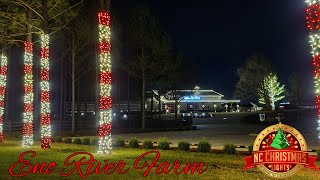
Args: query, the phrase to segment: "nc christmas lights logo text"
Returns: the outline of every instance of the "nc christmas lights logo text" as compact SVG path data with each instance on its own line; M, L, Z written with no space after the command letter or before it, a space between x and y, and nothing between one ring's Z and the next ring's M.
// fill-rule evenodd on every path
M300 132L294 128L290 126L279 123L275 125L270 126L263 130L257 137L254 143L252 155L244 158L245 162L244 170L256 167L269 176L275 178L282 178L290 176L294 174L299 170L304 167L309 168L316 170L315 161L317 160L317 156L309 156L307 149L307 144L304 138Z
M8 171L11 176L16 177L24 177L28 175L36 174L47 175L54 173L58 173L62 177L67 177L73 174L77 174L84 179L90 175L101 174L109 175L114 173L118 173L120 175L128 173L131 169L123 160L119 160L117 163L113 162L108 162L107 160L103 160L103 162L99 162L91 153L85 152L76 152L68 156L65 160L63 165L59 165L53 161L49 163L45 162L32 164L30 160L36 157L36 151L27 151L20 154L18 161L14 162L10 167ZM148 176L151 171L154 171L155 174L167 174L171 172L177 175L182 174L203 174L207 169L204 163L192 162L194 163L189 162L184 165L181 164L178 159L173 162L173 164L166 162L159 162L160 156L160 152L155 150L151 150L142 154L134 161L133 165L133 169L141 172L144 177ZM146 158L150 159L152 156L152 161L145 161Z

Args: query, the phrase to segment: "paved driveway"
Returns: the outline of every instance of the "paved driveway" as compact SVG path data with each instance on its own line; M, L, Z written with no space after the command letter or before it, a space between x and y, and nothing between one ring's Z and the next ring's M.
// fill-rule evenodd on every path
M249 113L234 113L228 114L222 113L224 114L216 114L216 116L212 118L206 119L194 119L194 122L197 126L198 130L180 131L160 132L144 133L124 134L120 134L116 136L123 136L127 139L132 137L136 137L141 140L148 138L155 141L161 137L167 137L171 142L175 144L181 140L186 140L192 143L198 143L200 139L205 138L211 143L213 147L218 148L222 148L224 144L228 143L232 143L238 145L250 145L255 139L255 135L269 125L265 124L252 124L241 122L240 120L245 118ZM316 149L320 148L318 139L319 135L317 129L319 125L317 119L315 112L305 112L297 114L296 112L292 112L287 115L286 119L291 119L287 124L292 126L299 130L303 135L307 141L308 145L308 148Z

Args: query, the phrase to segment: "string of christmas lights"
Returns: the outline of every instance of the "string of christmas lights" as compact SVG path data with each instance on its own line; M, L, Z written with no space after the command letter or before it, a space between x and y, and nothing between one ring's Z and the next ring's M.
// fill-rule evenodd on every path
M50 67L49 60L49 35L45 34L42 34L40 38L41 38L40 61L41 67L40 74L40 81L41 95L40 99L41 103L40 107L41 113L41 148L50 148L51 142L51 129L50 108L50 97L49 76L49 65Z
M99 30L99 41L100 57L99 55L100 85L99 89L100 91L100 112L99 123L100 125L98 134L99 138L99 148L98 153L110 153L112 148L111 144L112 144L111 134L112 122L112 118L111 114L112 112L111 107L112 103L111 94L111 63L110 52L111 48L110 39L111 34L110 25L110 16L109 12L98 12Z
M32 146L33 142L33 95L34 97L33 88L33 76L32 72L33 66L33 46L32 42L24 42L25 53L24 56L24 104L23 121L24 125L23 126L23 133L22 146L24 147L28 147Z
M3 122L4 118L5 102L5 97L7 82L7 57L3 55L1 55L0 75L0 142L3 142Z
M308 29L310 32L310 37L309 35L310 41L309 41L311 48L311 53L313 57L313 63L315 70L314 69L315 87L316 101L318 108L318 115L320 119L320 0L306 0L306 2L308 6L306 10L306 25Z

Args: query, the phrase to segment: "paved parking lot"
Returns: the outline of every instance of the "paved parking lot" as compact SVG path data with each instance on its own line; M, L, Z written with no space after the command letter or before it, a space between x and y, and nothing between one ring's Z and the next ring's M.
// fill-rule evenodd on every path
M213 147L218 148L222 148L224 144L228 143L232 143L236 145L250 145L255 139L255 135L269 125L267 124L252 124L239 121L244 118L249 114L245 113L236 113L228 114L222 113L224 114L216 114L216 116L212 118L208 118L194 119L194 123L198 129L196 130L181 131L159 132L146 133L124 134L119 134L127 139L131 137L136 137L141 140L148 138L155 141L161 137L167 137L171 142L175 144L181 140L186 140L192 143L197 143L200 139L205 138L211 143ZM295 111L287 116L286 119L291 119L287 124L292 126L299 130L303 135L307 141L308 145L308 148L316 149L320 148L319 143L319 134L317 129L319 125L317 119L315 112L304 112L297 115Z

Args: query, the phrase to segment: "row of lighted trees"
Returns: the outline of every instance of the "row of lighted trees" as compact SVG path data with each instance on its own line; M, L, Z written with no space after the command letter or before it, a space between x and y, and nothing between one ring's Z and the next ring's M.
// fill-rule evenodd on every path
M33 119L34 104L33 73L33 48L32 35L37 23L33 23L30 19L37 19L32 14L39 18L41 23L42 28L36 28L40 34L40 58L40 110L41 114L40 118L41 130L40 128L41 138L41 148L50 148L51 142L51 130L50 95L50 57L49 50L50 40L49 21L78 5L83 1L81 0L68 8L64 7L68 1L39 0L27 1L20 0L15 2L18 7L25 9L27 19L26 20L26 39L23 43L24 47L24 98L23 127L23 133L22 146L29 147L33 144ZM100 99L100 113L99 120L100 124L99 131L99 153L108 153L111 149L111 116L111 63L110 52L111 48L110 39L111 32L110 27L110 15L109 11L110 7L110 0L98 0L99 6L101 12L98 13L99 45L100 52L99 57L99 63L100 81L99 85ZM0 73L0 142L3 142L3 117L5 109L5 99L7 80L7 66L8 60L4 52L1 54ZM48 4L53 5L49 10ZM60 7L57 12L54 10L58 7ZM12 7L11 1L7 1ZM59 2L64 2L60 6ZM37 7L40 3L41 7ZM42 12L38 12L40 8ZM53 10L54 14L50 14Z

